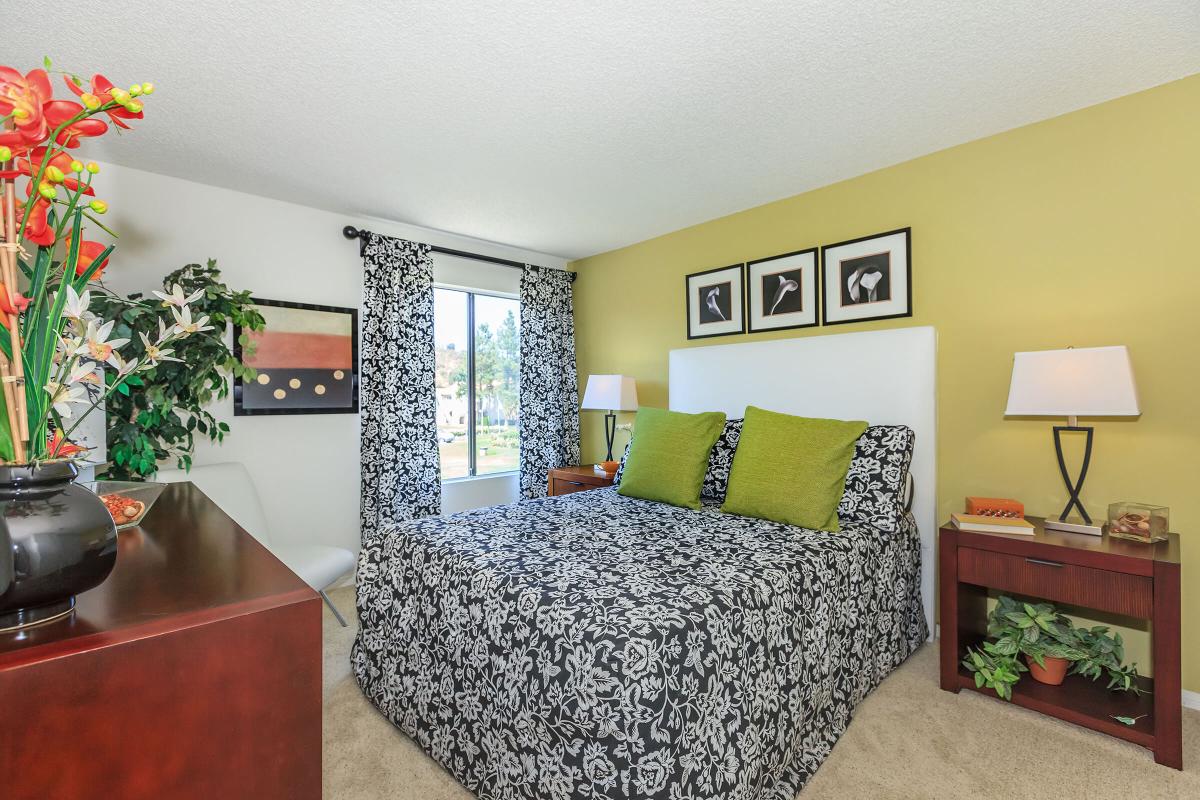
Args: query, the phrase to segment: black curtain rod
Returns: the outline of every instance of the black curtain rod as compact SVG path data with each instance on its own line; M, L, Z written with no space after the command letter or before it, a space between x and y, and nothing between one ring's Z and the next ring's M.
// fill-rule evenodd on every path
M525 263L513 260L501 258L433 245L428 245L433 252L487 262L508 267L520 269L524 267ZM348 239L360 239L360 255L370 232L348 225L343 228L343 235ZM540 269L548 269L537 265L528 265ZM571 273L571 281L575 280L575 273Z

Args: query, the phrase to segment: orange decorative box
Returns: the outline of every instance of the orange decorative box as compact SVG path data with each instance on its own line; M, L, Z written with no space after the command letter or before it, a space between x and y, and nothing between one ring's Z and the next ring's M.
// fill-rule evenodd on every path
M966 497L966 513L974 515L1015 518L1024 518L1024 507L1022 503L1016 500L1004 498L974 497Z

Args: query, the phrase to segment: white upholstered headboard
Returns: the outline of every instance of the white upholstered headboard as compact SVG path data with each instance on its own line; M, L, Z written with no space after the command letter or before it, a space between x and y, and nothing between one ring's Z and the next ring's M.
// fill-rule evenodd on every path
M911 473L915 482L913 509L922 541L922 595L927 621L933 631L934 557L936 534L936 332L931 326L897 329L679 349L670 352L669 396L671 409L686 412L723 411L730 417L741 417L747 405L803 416L863 420L873 424L906 424L916 433Z

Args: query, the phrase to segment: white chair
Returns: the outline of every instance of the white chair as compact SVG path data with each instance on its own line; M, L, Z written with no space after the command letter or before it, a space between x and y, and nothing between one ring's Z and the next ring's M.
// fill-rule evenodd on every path
M354 569L355 559L349 550L330 546L310 544L283 544L271 542L269 527L255 485L243 464L230 462L192 467L189 473L178 469L159 470L155 480L170 483L191 481L227 514L301 578L318 592L343 627L347 623L324 591Z

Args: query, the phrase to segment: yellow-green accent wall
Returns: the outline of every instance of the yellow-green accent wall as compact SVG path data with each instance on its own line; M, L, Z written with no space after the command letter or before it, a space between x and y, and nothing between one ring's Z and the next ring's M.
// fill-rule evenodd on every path
M1132 499L1171 506L1172 529L1182 532L1184 687L1200 690L1200 341L1200 74L576 262L577 363L582 387L588 373L617 373L635 376L642 405L667 406L668 351L675 348L917 325L934 325L938 332L938 506L941 519L961 508L966 495L1007 496L1022 500L1030 514L1057 513L1067 499L1055 462L1050 430L1053 420L1007 420L1003 417L1013 351L1123 344L1131 350L1143 413L1137 420L1096 420L1096 446L1083 497L1090 511L1102 515L1111 501ZM913 227L913 318L693 341L686 340L684 278L688 273L909 226ZM599 412L584 412L584 459L603 458L603 428ZM1130 633L1132 657L1147 666L1145 632Z

